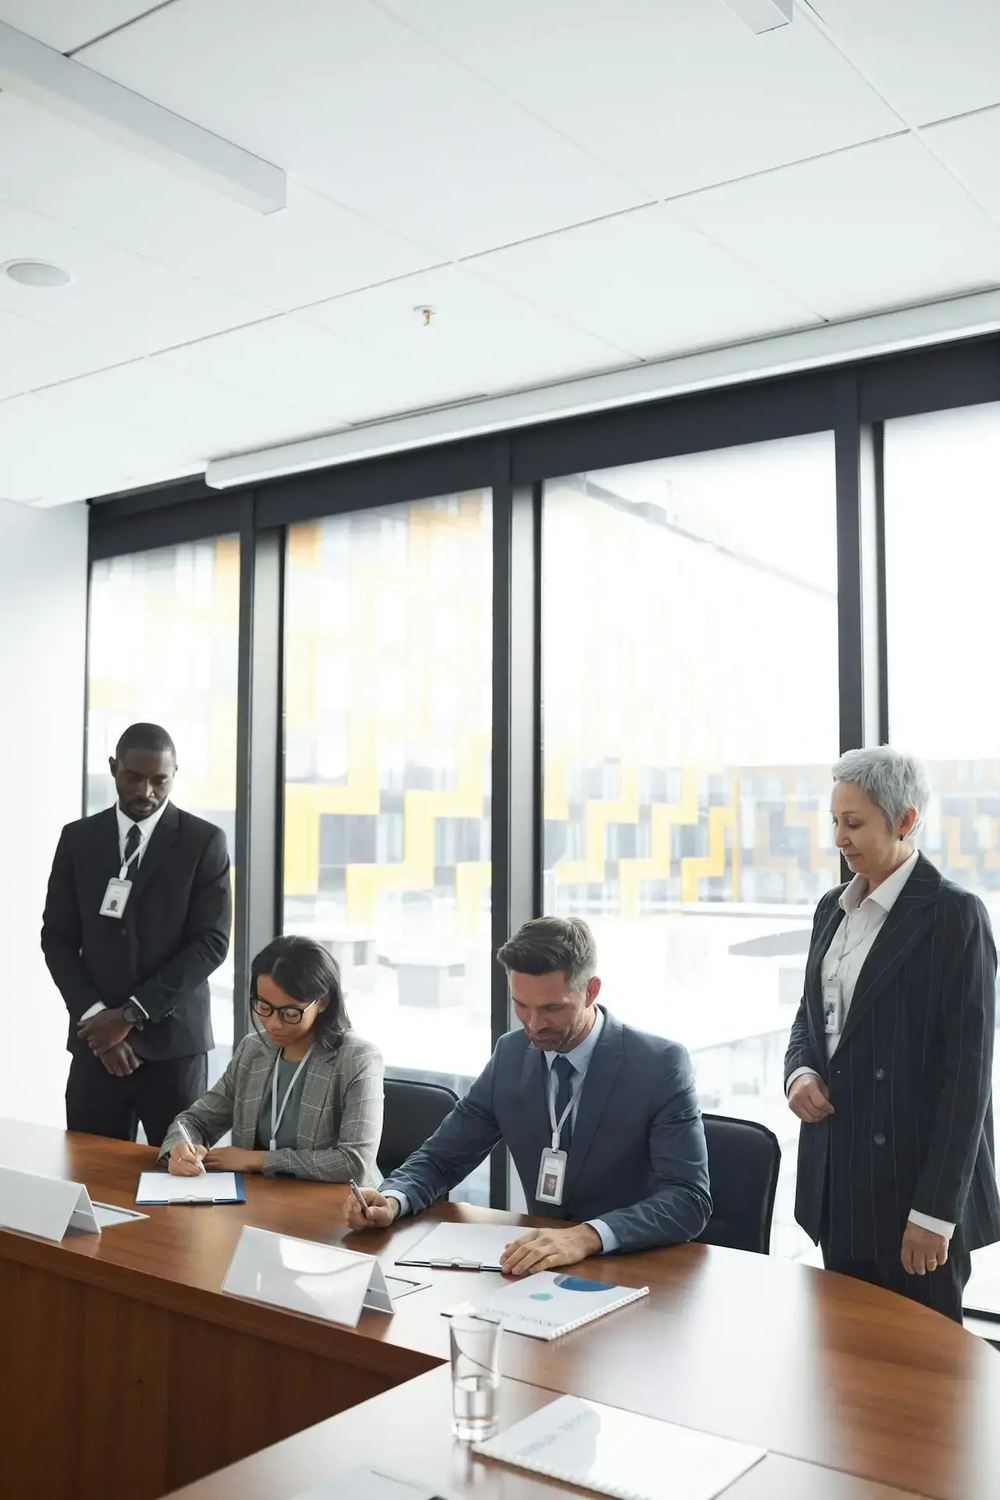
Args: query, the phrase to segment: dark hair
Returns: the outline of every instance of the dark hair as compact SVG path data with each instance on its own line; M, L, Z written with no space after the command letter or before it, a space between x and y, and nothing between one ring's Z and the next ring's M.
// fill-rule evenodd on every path
M305 1005L325 998L329 1003L317 1016L312 1033L319 1045L330 1050L337 1050L351 1024L345 1006L338 963L320 943L301 936L284 936L274 939L252 961L250 981L251 1002L257 995L257 982L260 976L270 977L279 988L293 1000ZM251 1008L251 1018L257 1031L261 1031Z
M125 730L116 745L115 758L120 760L131 751L138 750L161 754L166 753L171 754L176 766L177 758L176 750L173 740L166 730L157 725L149 723L135 723Z
M578 918L541 917L527 922L498 950L497 959L507 971L537 976L561 971L565 975L567 990L574 993L583 993L596 970L596 945L591 930L585 922Z

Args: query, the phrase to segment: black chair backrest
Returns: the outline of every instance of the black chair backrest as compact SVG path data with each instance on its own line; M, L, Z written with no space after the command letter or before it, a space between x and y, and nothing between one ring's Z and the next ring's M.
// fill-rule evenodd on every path
M384 1083L384 1120L382 1137L378 1155L378 1165L383 1176L387 1176L402 1164L410 1154L424 1143L434 1132L458 1101L458 1096L446 1086L404 1079L386 1079Z
M711 1219L699 1239L705 1243L765 1254L769 1253L771 1226L781 1155L779 1142L773 1132L759 1123L706 1113L703 1120L706 1137L713 1208Z

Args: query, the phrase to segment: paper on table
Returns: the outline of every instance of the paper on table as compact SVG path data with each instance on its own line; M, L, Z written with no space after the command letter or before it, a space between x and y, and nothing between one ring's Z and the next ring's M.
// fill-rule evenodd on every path
M149 1219L147 1215L136 1211L96 1201L92 1201L94 1217L100 1230L121 1223Z
M622 1500L714 1500L766 1455L766 1450L614 1408L565 1395L519 1422L495 1438L474 1446L479 1454Z
M519 1231L514 1225L495 1225L440 1223L406 1254L396 1259L395 1265L428 1265L496 1271L500 1269L500 1257L506 1245L518 1237Z
M182 1177L164 1173L145 1173L141 1174L135 1201L140 1204L233 1202L239 1200L234 1172L215 1172L195 1177Z
M298 1496L295 1500L440 1500L435 1489L374 1470L365 1468L352 1470L336 1479L328 1481Z

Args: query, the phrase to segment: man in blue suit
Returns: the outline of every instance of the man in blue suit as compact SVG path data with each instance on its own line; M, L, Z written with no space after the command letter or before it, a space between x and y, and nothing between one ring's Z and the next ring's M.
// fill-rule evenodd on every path
M528 1231L505 1249L504 1272L521 1275L576 1263L593 1254L645 1249L693 1240L703 1231L711 1213L706 1144L688 1054L681 1045L624 1026L596 1003L600 988L593 935L581 919L542 918L526 923L496 955L507 972L518 1028L502 1037L484 1071L438 1129L377 1191L365 1189L366 1210L351 1196L345 1203L345 1220L351 1229L384 1229L402 1214L419 1212L459 1184L501 1141L508 1147L521 1180L529 1214L576 1221L570 1227Z

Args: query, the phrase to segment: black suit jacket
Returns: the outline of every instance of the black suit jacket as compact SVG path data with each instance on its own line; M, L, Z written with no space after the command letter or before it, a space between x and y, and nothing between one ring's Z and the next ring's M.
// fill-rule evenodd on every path
M116 808L65 826L58 845L50 877L42 930L42 947L48 967L70 1014L68 1050L85 1054L87 1047L76 1035L81 1016L99 1000L111 1008L123 1005L133 995L151 1016L141 1031L135 1028L128 1038L137 1055L149 1060L195 1055L213 1047L208 979L227 956L231 925L230 865L224 833L218 827L168 804L151 836L137 871L122 921L99 915L108 879L119 874L121 863Z
M837 1051L828 1062L822 1012L821 963L844 914L838 900L845 886L826 893L817 906L806 968L804 994L792 1029L785 1061L785 1078L800 1067L810 1067L826 1081L835 1114L819 1124L801 1124L795 1218L815 1242L824 1235L834 1256L871 1261L896 1259L910 1209L956 1224L955 1248L972 1250L1000 1240L1000 1204L995 1173L992 1110L992 1064L995 1018L996 952L987 912L979 898L948 882L922 854L883 924L861 970Z

